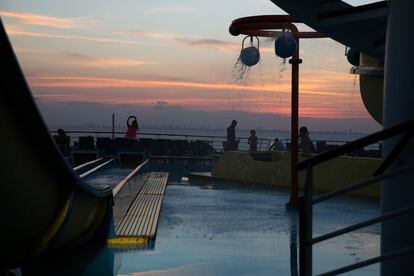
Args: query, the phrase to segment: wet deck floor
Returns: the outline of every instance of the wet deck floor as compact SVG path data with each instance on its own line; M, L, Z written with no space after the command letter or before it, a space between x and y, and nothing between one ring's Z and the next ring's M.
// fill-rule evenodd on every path
M156 241L153 249L115 252L114 270L120 275L296 275L298 254L296 245L297 219L295 212L285 210L285 204L288 199L288 191L261 187L248 187L243 185L215 184L206 182L192 183L169 182L161 212ZM314 273L320 273L375 256L379 253L379 227L375 225L314 246ZM363 220L378 214L379 208L377 203L350 197L345 197L316 205L314 211L314 236L322 234ZM374 265L345 275L379 275L379 265Z

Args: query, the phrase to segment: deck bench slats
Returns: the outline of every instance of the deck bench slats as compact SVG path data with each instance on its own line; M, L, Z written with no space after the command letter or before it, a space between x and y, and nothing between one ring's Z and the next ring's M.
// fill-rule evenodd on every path
M122 219L119 220L115 227L116 235L118 237L146 237L152 239L155 237L159 215L168 178L168 173L162 172L152 172L139 193L133 201L130 208Z
M140 193L141 194L145 194L149 195L153 194L155 195L164 194L164 193L166 186L168 177L168 173L160 172L158 173L152 173L150 177L148 178L147 182L142 189Z

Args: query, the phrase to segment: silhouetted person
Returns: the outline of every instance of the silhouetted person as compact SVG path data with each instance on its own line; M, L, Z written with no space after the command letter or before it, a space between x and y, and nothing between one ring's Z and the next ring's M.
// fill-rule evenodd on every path
M250 151L257 151L258 137L256 136L256 132L255 130L251 130L250 133L251 135L248 139L248 143L250 146Z
M137 138L138 126L137 120L136 116L129 116L127 120L127 131L125 136L126 138L135 139ZM131 120L132 118L132 122Z
M309 132L307 128L305 127L301 127L299 132L300 142L300 150L302 155L306 156L310 156L311 153L314 152L314 146L312 141L309 136Z
M232 124L227 128L227 150L232 151L237 150L237 145L235 129L238 121L234 120L230 123Z
M54 138L55 141L62 154L62 155L67 156L69 155L70 143L70 137L66 135L65 131L61 128L57 130L58 135L55 135Z
M278 138L274 138L274 141L270 144L269 151L275 151L279 152L282 151L286 151L286 147L284 145Z

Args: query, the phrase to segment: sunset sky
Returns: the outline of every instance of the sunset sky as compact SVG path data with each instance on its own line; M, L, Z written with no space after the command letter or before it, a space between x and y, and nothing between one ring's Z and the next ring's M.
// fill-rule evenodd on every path
M81 125L86 122L109 124L110 114L115 113L120 121L132 112L148 124L157 125L157 120L176 125L224 127L230 118L243 119L241 126L247 128L259 126L271 129L287 129L290 112L290 67L275 56L271 39L261 39L261 64L254 66L240 81L235 64L240 53L242 37L232 37L227 30L231 22L238 17L265 14L285 14L269 0L150 1L123 0L119 1L83 0L2 0L0 4L0 14L35 98L46 121L52 125ZM329 39L302 40L300 52L303 62L300 74L300 117L317 130L340 130L352 128L357 131L370 132L379 128L366 111L362 104L357 77L349 74L350 65L344 56L345 46ZM372 1L346 1L354 5ZM282 118L283 124L279 119L272 122L272 118ZM221 113L223 120L216 120ZM301 24L300 29L309 29Z

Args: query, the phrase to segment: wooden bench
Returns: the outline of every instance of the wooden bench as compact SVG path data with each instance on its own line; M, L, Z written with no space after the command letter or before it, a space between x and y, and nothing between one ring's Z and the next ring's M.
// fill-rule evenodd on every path
M168 173L162 172L151 172L145 183L138 193L132 201L128 209L123 217L117 219L115 225L115 237L108 240L108 243L112 245L125 245L144 244L154 239L156 234L157 226L160 212L168 177Z

